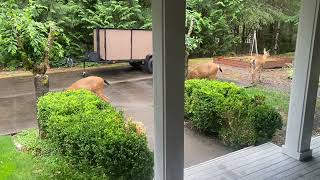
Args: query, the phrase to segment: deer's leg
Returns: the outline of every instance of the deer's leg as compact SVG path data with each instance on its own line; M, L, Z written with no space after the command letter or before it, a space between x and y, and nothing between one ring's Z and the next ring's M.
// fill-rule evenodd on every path
M209 78L211 80L215 80L216 78L216 76L214 75L210 75Z
M210 77L207 77L211 80L215 80L217 75L217 72L214 73L208 76Z
M256 72L257 72L256 69L252 68L251 75L252 84L256 83L255 82L255 80Z
M99 97L101 97L104 101L109 102L110 102L108 97L106 95L100 94Z
M108 102L109 102L109 98L105 95L104 96L104 92L102 88L101 90L96 91L96 94L105 101Z
M251 76L251 82L254 83L254 71L252 69Z
M259 82L261 82L261 78L262 68L259 68L259 75L258 79L259 77Z

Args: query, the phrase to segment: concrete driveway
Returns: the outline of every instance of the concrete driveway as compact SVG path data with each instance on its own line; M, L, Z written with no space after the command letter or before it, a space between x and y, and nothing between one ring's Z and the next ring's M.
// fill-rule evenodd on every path
M34 84L32 76L27 76L23 77L15 77L5 78L0 79L0 134L8 134L20 131L24 129L32 127L36 127L36 116L35 107ZM147 78L151 78L151 75L145 74L138 71L133 71L130 67L127 66L120 68L121 67L109 69L108 70L99 68L95 69L88 70L89 75L94 75L102 77L109 81L114 83L121 82L125 80ZM82 78L82 71L73 71L75 72L59 73L49 74L50 82L50 91L60 90L64 89L77 80Z
M123 68L115 68L111 70L97 69L99 70L90 70L89 74L102 77L109 81L113 85L105 89L105 93L110 99L112 103L120 110L124 111L125 115L134 119L134 120L143 122L146 125L149 147L153 149L154 144L153 105L153 101L152 76L133 70L128 67ZM17 132L27 128L36 127L35 106L34 90L32 77L14 77L16 78L0 79L0 134L5 134ZM226 147L216 140L201 135L186 127L184 132L185 140L185 168L228 153L233 150ZM81 78L81 72L70 72L66 73L58 73L50 75L50 90L60 90L65 88L73 82Z

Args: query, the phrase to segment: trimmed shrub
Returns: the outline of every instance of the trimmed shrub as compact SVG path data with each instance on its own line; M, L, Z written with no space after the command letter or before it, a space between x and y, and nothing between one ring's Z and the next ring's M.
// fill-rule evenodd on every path
M236 148L240 148L246 146L265 142L271 139L276 130L282 127L282 120L280 115L273 107L266 105L264 96L249 96L245 89L239 87L232 83L206 80L187 80L185 86L185 115L191 122L195 128L202 132L217 135L224 143Z
M250 112L251 114L249 115L253 118L252 120L255 131L257 135L257 141L260 142L264 142L272 138L277 129L280 129L282 126L282 118L280 114L273 108L264 104L265 105L260 105Z
M222 127L219 133L219 137L224 143L236 148L242 148L240 147L251 145L256 143L256 136L254 128L249 115L250 111L248 110L253 108L251 106L253 100L249 98L243 90L237 94L234 94L225 98L222 106L224 106L221 112L222 120Z
M110 179L153 179L153 153L149 150L145 133L139 131L137 125L130 121L126 121L122 113L118 111L112 106L90 92L85 90L79 90L77 91L71 91L51 93L39 99L38 108L38 116L41 126L46 131L46 136L61 153L74 164L79 166L79 168L89 166L102 169Z
M220 108L224 98L221 94L215 91L211 91L207 89L195 89L192 94L192 95L189 100L190 103L188 111L188 117L189 117L191 121L193 126L197 129L205 133L216 133L220 130L220 126L221 122L218 121L221 120Z
M221 82L215 81L211 81L203 79L199 80L200 79L194 79L192 80L187 80L185 84L185 115L188 119L192 119L194 118L193 113L193 105L194 101L192 100L194 97L194 91L197 90L197 94L199 95L199 91L203 92L205 90L207 94L209 93L213 93L221 95L224 97L227 97L233 94L237 94L241 92L243 90L240 88L232 83ZM222 101L218 104L223 103ZM214 97L214 96L215 95L211 96Z
M84 112L95 110L112 109L116 112L115 108L113 108L108 104L103 102L103 101L93 94L84 90L77 91L70 91L62 92L50 93L46 96L40 97L38 104L38 117L40 124L44 131L48 129L47 125L50 118L57 116L69 116L81 114L86 113ZM118 118L121 118L121 116L118 112L119 116Z

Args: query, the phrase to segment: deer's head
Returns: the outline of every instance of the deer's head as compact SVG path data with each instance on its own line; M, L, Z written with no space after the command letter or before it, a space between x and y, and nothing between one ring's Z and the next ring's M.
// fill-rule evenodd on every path
M266 58L270 56L270 50L266 51L266 48L264 48L264 57Z

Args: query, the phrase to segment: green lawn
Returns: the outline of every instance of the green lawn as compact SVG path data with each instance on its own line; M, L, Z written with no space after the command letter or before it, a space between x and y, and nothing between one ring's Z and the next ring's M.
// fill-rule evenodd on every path
M212 62L213 60L213 58L193 58L195 59L190 59L189 61L189 65L191 68L203 63Z
M287 123L289 106L289 101L290 97L289 94L278 91L266 89L259 87L253 87L251 88L247 88L246 91L251 95L264 95L266 99L265 99L267 104L275 108L281 115L283 119L283 123L284 125Z
M39 169L36 167L41 167L41 165L36 163L36 162L32 155L18 152L14 146L12 137L8 136L0 136L0 180L16 180L35 179L38 175L37 170Z
M254 95L264 95L266 98L266 103L276 108L279 112L287 114L289 109L289 101L290 97L288 93L284 93L279 91L271 90L259 87L254 87L250 88L247 88L246 90L249 94ZM320 109L320 101L318 98L316 105L316 109Z
M254 87L250 88L247 88L246 91L251 95L264 95L266 98L266 102L267 104L272 106L278 110L279 111L284 113L288 113L289 103L289 95L286 93L281 92L272 90L265 89L258 87Z
M66 179L71 180L104 179L108 178L98 169L78 169L73 166L65 159L58 153L53 150L49 148L48 143L44 142L38 138L37 131L33 129L25 131L16 137L8 136L0 136L0 180L44 180L51 179L57 180ZM13 142L14 140L19 142L19 143L27 145L28 149L23 152L17 151Z

